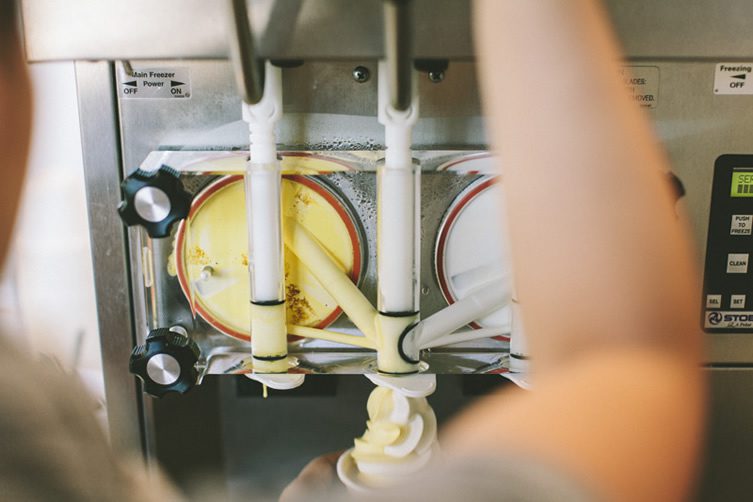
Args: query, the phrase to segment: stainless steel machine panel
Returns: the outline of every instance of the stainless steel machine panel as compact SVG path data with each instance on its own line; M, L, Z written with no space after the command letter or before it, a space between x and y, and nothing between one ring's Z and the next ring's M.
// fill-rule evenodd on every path
M181 227L168 239L149 239L145 233L137 230L131 232L136 251L131 260L133 288L144 290L133 294L149 300L143 305L135 303L134 308L146 322L137 327L137 338L142 344L150 329L182 325L201 349L200 365L204 374L231 374L248 372L252 368L250 346L242 333L235 334L233 329L216 325L223 324L199 307L193 308L189 299L189 285L181 272L167 273L168 266L179 270L190 257L183 252L185 230ZM448 305L439 288L435 264L436 241L451 203L471 185L490 178L486 175L445 172L435 169L451 160L472 157L468 152L446 151L417 151L416 156L425 170L422 174L421 229L423 237L421 248L421 314L425 318ZM361 230L365 265L358 284L371 303L376 299L376 218L374 202L376 198L375 159L382 158L383 152L377 151L321 151L316 154L316 160L338 161L357 170L308 176L308 181L331 191L352 209L354 221ZM508 341L485 339L429 350L422 359L426 365L422 370L434 373L499 372L507 367ZM297 362L294 371L310 373L368 373L376 371L374 352L326 341L307 339L291 342L290 350ZM228 169L231 160L242 169L246 156L244 152L220 151L163 151L149 154L141 168L152 169L154 163L168 165L184 173L184 182L195 199L209 187L233 179L209 175L207 171L216 161L217 169ZM359 332L344 314L329 326L336 332L355 333ZM196 157L201 159L197 168L203 174L193 175L186 171L196 164ZM312 153L307 152L289 152L293 160ZM145 251L151 257L144 262ZM492 227L489 232L500 231Z
M26 42L30 60L79 59L225 58L228 54L226 23L223 10L225 2L200 0L133 0L128 3L96 0L23 0L23 14L26 21ZM753 41L749 36L753 14L753 4L744 0L695 1L609 0L607 4L628 57L654 59L744 58L753 54ZM381 5L377 0L352 1L254 0L249 2L252 25L258 39L261 56L279 59L334 59L351 58L374 59L383 56ZM416 54L419 58L467 59L474 55L470 35L470 2L446 0L416 0L416 18L432 20L414 31ZM269 26L286 28L268 31Z

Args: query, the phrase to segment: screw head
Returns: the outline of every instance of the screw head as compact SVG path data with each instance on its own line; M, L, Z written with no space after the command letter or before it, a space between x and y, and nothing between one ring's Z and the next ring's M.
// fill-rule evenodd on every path
M370 73L369 69L363 66L358 66L353 69L352 74L354 80L359 83L364 83L368 81L370 77Z
M429 73L428 71L428 76L429 80L433 83L439 83L443 81L445 76L444 72L442 71L430 71Z

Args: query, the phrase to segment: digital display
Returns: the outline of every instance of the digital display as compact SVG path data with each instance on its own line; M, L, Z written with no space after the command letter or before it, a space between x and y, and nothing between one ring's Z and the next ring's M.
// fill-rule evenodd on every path
M743 172L732 172L732 181L730 195L732 197L753 197L753 172L749 171Z

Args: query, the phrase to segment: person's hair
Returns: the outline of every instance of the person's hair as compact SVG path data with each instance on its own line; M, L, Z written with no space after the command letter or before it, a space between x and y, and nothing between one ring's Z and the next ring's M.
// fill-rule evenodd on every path
M15 33L17 20L16 13L16 4L15 0L0 0L0 39L2 39L3 43L11 36Z
M12 53L13 55L17 49L15 37L17 28L16 0L0 0L0 57L5 63Z

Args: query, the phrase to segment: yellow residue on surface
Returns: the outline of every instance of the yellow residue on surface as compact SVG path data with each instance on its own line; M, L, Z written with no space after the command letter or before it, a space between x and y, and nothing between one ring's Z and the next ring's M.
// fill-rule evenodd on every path
M288 283L286 286L286 300L287 316L293 324L300 325L306 325L309 315L313 313L313 309L307 299L301 293L300 289L294 284Z
M189 233L184 239L183 268L189 282L198 284L192 293L197 304L213 318L233 330L248 334L250 325L250 287L248 269L249 264L244 183L241 179L216 191L195 211L187 227ZM354 251L347 226L335 208L317 191L290 179L282 179L282 204L284 217L292 217L312 234L341 269L350 274L354 263ZM295 255L286 249L284 253L286 280L286 295L287 323L307 326L318 326L336 310L336 303L310 271L300 263ZM215 273L208 280L199 281L202 268L210 263Z
M322 173L348 170L345 166L334 162L328 159L309 156L287 155L283 155L281 165L283 174L309 174L314 175Z
M167 270L168 274L172 277L175 277L177 274L177 270L175 253L174 251L168 256L167 265Z
M193 265L200 265L204 266L210 264L211 260L207 254L202 248L197 245L191 248L188 253L187 260L188 264Z
M300 189L296 190L295 197L296 202L305 206L309 206L314 202L311 196L307 193Z

